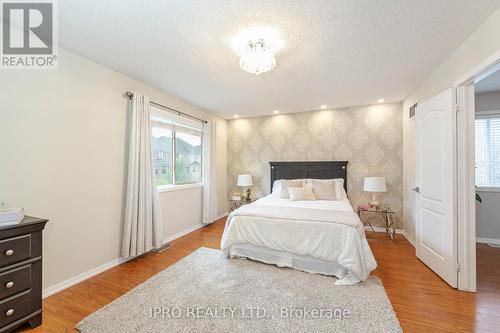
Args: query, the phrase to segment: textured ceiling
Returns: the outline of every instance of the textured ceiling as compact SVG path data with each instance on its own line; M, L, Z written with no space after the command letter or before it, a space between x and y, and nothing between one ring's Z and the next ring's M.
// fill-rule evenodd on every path
M500 0L376 0L297 1L197 0L140 1L134 0L59 0L59 35L61 46L212 111L228 116L235 114L243 116L269 115L275 108L285 113L318 109L321 103L333 107L372 104L382 97L387 101L400 101L413 89L500 5ZM243 29L251 26L265 26L277 29L283 37L284 47L277 55L277 66L271 72L255 76L239 70L238 58L231 45L232 38Z
M480 93L498 91L500 91L500 69L498 69L498 70L481 80L475 84L475 92Z

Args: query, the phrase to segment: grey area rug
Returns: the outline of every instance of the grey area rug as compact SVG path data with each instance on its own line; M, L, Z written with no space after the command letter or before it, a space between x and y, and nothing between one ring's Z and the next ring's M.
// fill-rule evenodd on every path
M83 333L98 332L281 332L403 332L379 278L371 277L365 282L352 286L334 286L335 278L278 267L248 260L228 259L218 250L201 248L79 322L75 327Z

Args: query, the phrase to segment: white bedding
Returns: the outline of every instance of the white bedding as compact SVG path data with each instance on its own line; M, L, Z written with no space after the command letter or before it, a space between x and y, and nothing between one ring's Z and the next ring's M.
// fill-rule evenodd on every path
M359 232L362 227L362 223L354 212L348 200L338 201L294 201L268 196L232 212L227 220L221 243L221 249L226 256L233 257L239 255L238 248L249 245L258 248L266 248L272 250L276 253L281 252L319 260L328 263L335 263L346 269L347 275L339 276L338 284L350 284L367 279L370 272L376 268L376 263L363 232Z

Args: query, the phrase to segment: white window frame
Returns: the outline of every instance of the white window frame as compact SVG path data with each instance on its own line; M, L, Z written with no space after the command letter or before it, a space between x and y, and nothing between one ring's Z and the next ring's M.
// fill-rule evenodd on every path
M475 116L475 120L481 119L500 118L500 110L493 110L491 111L477 111ZM480 186L476 185L476 188L478 192L500 192L500 185L496 186Z
M168 192L178 190L182 190L186 189L202 187L203 185L203 143L203 132L197 129L173 123L156 117L151 117L151 127L157 127L164 128L172 131L172 178L173 184L163 185L158 185L157 188L158 192ZM176 134L177 130L176 127L180 129L185 128L190 130L190 132L195 131L200 133L201 143L201 149L202 153L201 160L201 177L200 181L176 183Z

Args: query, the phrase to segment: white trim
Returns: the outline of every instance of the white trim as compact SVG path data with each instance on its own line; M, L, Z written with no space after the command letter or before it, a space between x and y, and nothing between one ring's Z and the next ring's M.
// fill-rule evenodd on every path
M473 83L470 79L468 84L457 87L457 104L458 108L457 119L457 176L456 180L457 194L457 262L461 264L461 269L458 273L458 289L472 292L476 292L476 248L475 244L476 232L476 204L475 195L476 191L475 182L475 91Z
M43 289L42 294L42 299L50 296L70 287L101 273L112 268L128 261L136 257L126 258L120 257L80 274L49 287Z
M477 186L476 191L477 192L500 192L500 187L491 187L481 186Z
M378 233L385 233L386 231L385 227L373 227L373 230L372 229L372 227L368 226L365 225L364 228L366 231L370 231L374 231ZM403 229L395 229L396 234L403 234Z
M185 184L173 185L169 185L157 186L157 189L159 193L165 192L169 192L173 191L189 189L195 188L199 188L203 187L203 184L201 183L196 183L192 184Z
M405 237L412 246L415 247L415 242L413 238L411 238L409 234L403 229L395 229L396 234L399 234ZM386 231L385 227L374 227L373 230L372 229L370 226L364 226L364 228L366 231L374 231L378 233L385 233Z
M136 257L127 258L121 257L112 260L99 266L82 273L58 283L49 287L43 289L42 294L42 298L46 298L68 288L86 280L101 273L135 258ZM203 224L199 224L184 230L171 236L169 236L163 239L163 244L165 244L183 236L209 224ZM223 214L215 220L218 220L228 214Z
M475 114L475 118L477 119L492 118L496 118L496 116L500 116L500 110L489 110L477 111L476 109Z
M170 242L183 236L199 229L209 224L201 224L201 223L181 231L173 235L163 238L162 243L163 241L163 245L164 245Z
M500 50L499 50L487 58L481 63L473 69L468 72L459 79L455 81L454 86L456 87L473 83L477 79L481 79L486 75L490 74L500 62Z
M458 133L458 143L459 147L457 165L460 169L457 180L458 190L458 206L462 212L458 214L458 260L462 268L458 273L459 290L476 291L476 234L475 203L474 192L476 194L474 164L475 160L474 145L475 140L473 127L475 120L474 89L473 84L493 71L500 63L500 50L498 50L482 62L459 79L455 81L454 85L457 89L458 119L457 129Z
M477 237L476 240L477 243L481 243L488 244L496 245L500 246L500 239L495 239L485 238Z
M416 248L416 244L414 239L404 230L402 230L401 234L405 237L412 246Z

